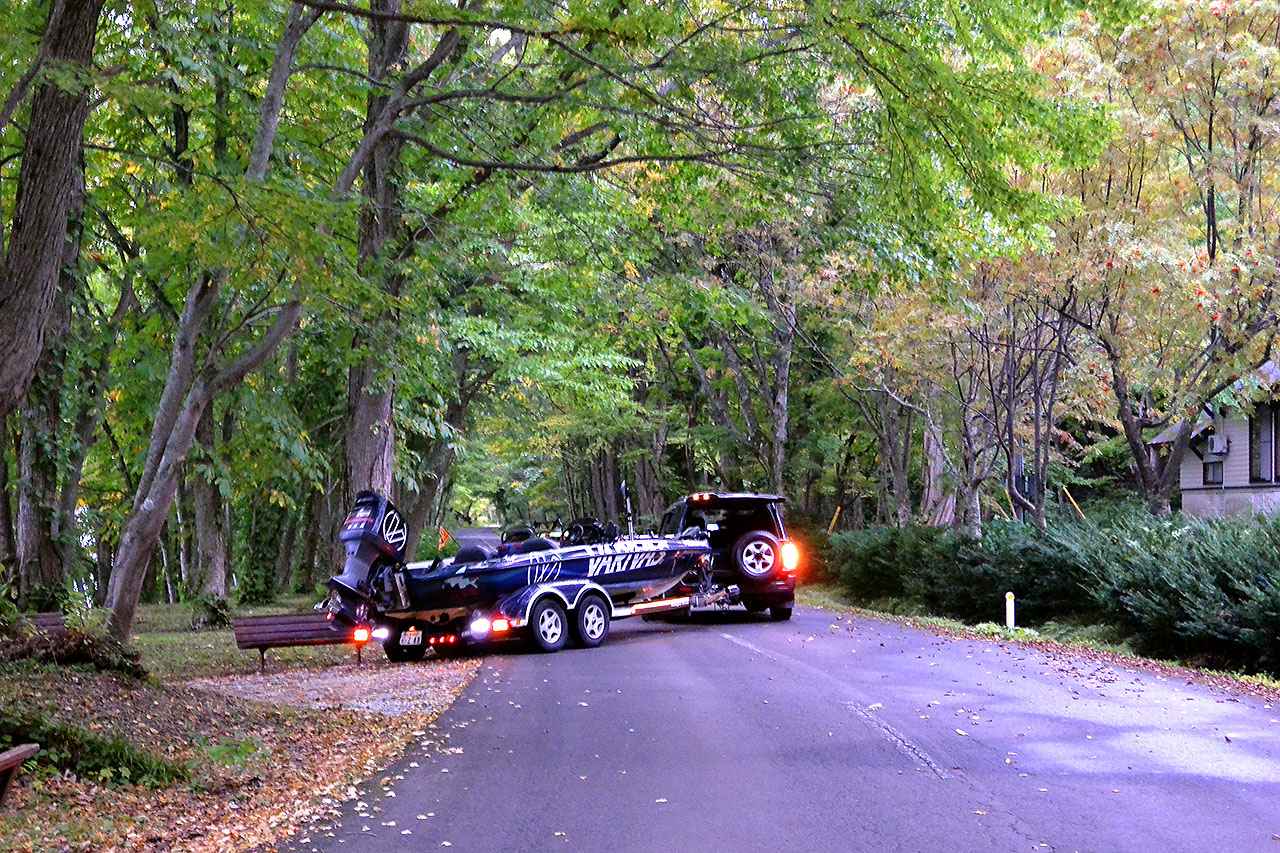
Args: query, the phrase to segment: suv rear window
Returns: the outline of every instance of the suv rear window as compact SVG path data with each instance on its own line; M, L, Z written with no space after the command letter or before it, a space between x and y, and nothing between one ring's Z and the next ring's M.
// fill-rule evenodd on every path
M756 530L765 530L777 534L776 524L768 504L753 503L741 506L725 505L693 508L689 513L686 526L700 526L714 533L716 529L732 528L739 531Z
M659 535L664 536L675 536L681 531L677 529L683 509L683 504L677 503L666 510L662 518L659 528Z

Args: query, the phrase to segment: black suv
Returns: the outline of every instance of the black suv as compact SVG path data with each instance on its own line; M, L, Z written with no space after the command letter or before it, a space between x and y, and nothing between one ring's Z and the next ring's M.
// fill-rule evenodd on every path
M714 554L712 566L713 580L722 585L736 584L741 590L741 602L752 612L767 612L774 621L783 621L791 618L800 556L797 546L787 539L782 512L783 497L771 494L700 492L681 498L664 513L659 532L663 536L706 536Z

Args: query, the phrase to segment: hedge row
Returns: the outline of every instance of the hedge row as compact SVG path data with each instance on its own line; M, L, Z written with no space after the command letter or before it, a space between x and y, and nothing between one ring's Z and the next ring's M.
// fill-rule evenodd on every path
M1017 597L1019 623L1033 625L1049 620L1073 619L1117 624L1131 634L1141 652L1245 669L1280 672L1280 519L1201 520L1178 516L1158 520L1139 508L1127 508L1100 519L1082 522L1057 519L1043 535L1030 525L997 521L986 525L980 541L932 527L874 528L832 536L830 554L831 572L855 599L867 602L888 598L908 600L934 613L973 622L1003 620L1003 593L1013 591Z

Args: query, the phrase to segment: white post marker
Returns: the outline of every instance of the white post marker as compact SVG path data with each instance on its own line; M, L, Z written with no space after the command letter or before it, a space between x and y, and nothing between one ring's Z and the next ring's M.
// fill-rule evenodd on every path
M1015 628L1015 597L1013 591L1008 591L1005 596L1005 620L1007 629L1012 630Z

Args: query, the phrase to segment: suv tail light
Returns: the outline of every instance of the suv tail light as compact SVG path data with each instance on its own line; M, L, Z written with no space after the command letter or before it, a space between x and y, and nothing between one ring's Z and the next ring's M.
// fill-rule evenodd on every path
M781 549L781 557L784 570L789 573L797 571L800 559L800 553L797 545L793 542L788 541L783 543Z

